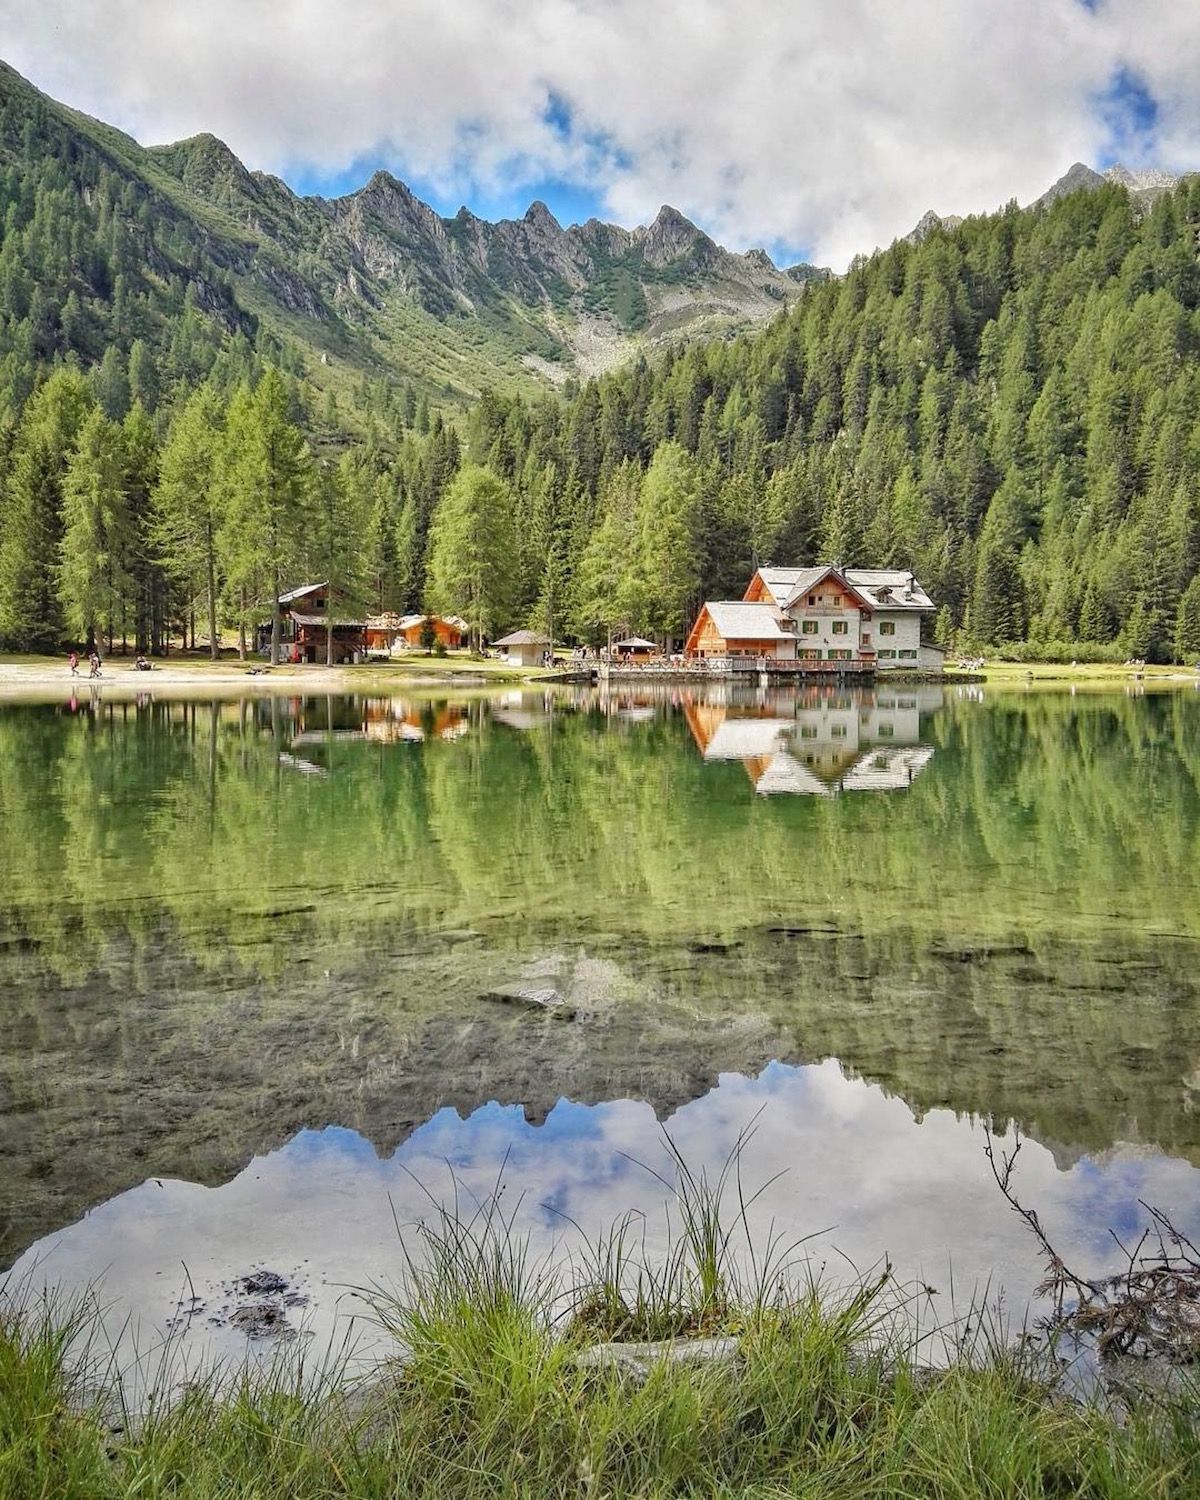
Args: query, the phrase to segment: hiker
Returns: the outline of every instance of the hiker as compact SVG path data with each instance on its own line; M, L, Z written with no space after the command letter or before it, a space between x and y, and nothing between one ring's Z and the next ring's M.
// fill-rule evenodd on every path
M90 669L89 678L99 678L102 673L102 664L101 659L97 650L93 649L89 656Z
M69 653L69 662L70 674L73 678L78 675L78 671L79 657L77 651L73 650Z

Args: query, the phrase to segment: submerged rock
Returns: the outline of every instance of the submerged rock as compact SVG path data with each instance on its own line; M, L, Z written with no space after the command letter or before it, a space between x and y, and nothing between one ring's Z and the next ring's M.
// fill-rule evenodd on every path
M482 998L500 1003L519 1005L548 1014L564 1020L574 1020L577 1014L576 1008L569 1003L557 989L545 987L522 986L518 985L486 991Z

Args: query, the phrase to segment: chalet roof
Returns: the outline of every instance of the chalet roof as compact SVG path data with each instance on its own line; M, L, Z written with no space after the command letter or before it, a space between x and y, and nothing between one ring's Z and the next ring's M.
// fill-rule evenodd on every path
M328 582L322 582L306 584L279 595L279 604L286 604L324 589L328 589Z
M852 581L847 570L840 569L831 564L817 568L804 570L792 590L783 603L785 609L799 601L831 574L842 582L860 601L867 608L873 607L870 597Z
M757 570L774 602L782 607L791 596L798 592L806 591L828 572L828 566L801 568L762 567Z
M492 642L494 646L538 645L548 646L552 644L549 637L539 632L524 629L513 632L506 636Z
M655 643L641 637L634 636L613 642L614 649L656 649Z
M773 604L736 601L708 601L705 606L716 630L724 640L759 640L792 638L791 633L783 628L778 610Z
M291 619L298 625L328 627L331 622L335 629L351 629L361 631L366 630L366 622L362 620L339 619L335 618L331 620L325 614L311 614L301 613L293 610L289 612Z
M930 610L935 607L910 570L890 569L836 568L829 564L812 567L760 567L758 572L768 592L777 605L784 608L798 597L808 592L831 571L838 573L855 592L861 595L871 609L900 610ZM881 598L880 590L888 591Z
M935 607L910 570L846 569L843 576L859 592L865 595L874 609L928 611Z

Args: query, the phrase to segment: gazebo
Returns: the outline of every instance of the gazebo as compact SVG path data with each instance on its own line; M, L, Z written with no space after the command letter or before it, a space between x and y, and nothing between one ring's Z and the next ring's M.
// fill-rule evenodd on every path
M633 636L613 642L612 650L619 655L637 657L645 657L655 653L658 649L655 643L641 637Z
M527 630L519 630L492 642L493 647L505 650L509 663L525 666L537 666L541 664L544 653L553 647L549 636L535 631Z

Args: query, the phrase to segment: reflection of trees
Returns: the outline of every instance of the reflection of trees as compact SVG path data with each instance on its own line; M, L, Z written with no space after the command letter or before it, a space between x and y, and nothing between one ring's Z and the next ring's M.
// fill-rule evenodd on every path
M1200 703L1183 694L1149 699L1028 697L951 706L924 730L938 746L937 760L906 796L841 802L755 798L736 765L704 764L668 709L642 723L566 711L538 714L523 731L490 721L484 703L471 705L472 731L458 739L393 744L320 737L321 706L305 710L305 755L331 774L302 778L279 763L291 722L289 709L276 724L235 704L101 705L93 715L18 709L0 715L0 805L7 918L14 933L44 944L46 963L69 971L97 962L114 930L137 940L170 914L203 960L247 923L285 906L312 905L311 926L332 931L370 909L416 927L508 917L571 928L571 920L659 936L728 933L800 917L866 933L915 924L963 938L1044 930L1099 937L1136 915L1165 930L1195 934L1200 927L1194 872L1200 865ZM253 962L273 963L270 945L256 946ZM331 728L346 720L342 705L327 718Z

